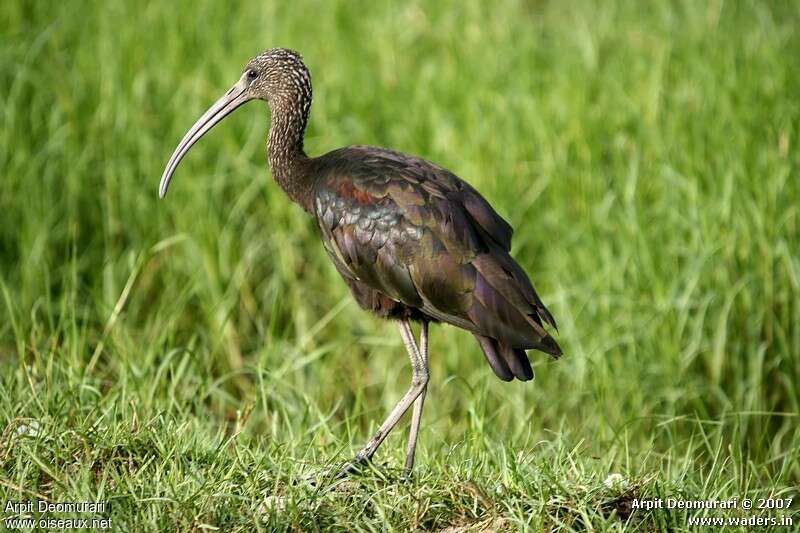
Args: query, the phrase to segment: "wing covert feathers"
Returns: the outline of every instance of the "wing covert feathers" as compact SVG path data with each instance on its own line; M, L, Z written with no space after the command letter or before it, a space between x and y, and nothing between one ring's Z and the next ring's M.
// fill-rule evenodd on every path
M473 332L495 374L503 380L530 380L534 375L524 350L537 349L557 357L562 351L543 326L556 327L555 320L540 300L527 275L510 255L512 228L474 188L445 169L420 159L377 148L357 146L335 151L316 159L319 178L315 191L315 211L327 252L356 294L353 283L361 283L396 302L421 311L431 317Z

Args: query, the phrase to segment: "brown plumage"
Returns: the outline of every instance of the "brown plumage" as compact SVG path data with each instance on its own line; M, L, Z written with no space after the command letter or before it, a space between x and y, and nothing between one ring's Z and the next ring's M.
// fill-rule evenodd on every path
M249 62L239 81L186 134L165 169L160 191L163 197L177 164L193 144L225 116L249 99L267 100L272 112L267 154L274 178L289 197L316 218L327 254L362 308L380 317L397 320L412 363L415 378L410 389L375 436L346 469L370 457L412 402L415 406L406 467L411 470L418 426L427 383L427 323L444 322L472 332L492 369L501 380L531 380L534 375L525 350L536 349L558 357L562 351L543 326L557 327L554 319L540 299L526 274L510 255L512 228L473 187L446 169L419 158L372 146L350 146L310 159L303 150L303 138L311 102L311 76L297 53L284 49L270 49ZM417 346L408 321L421 322L421 346Z
M501 379L532 379L532 370L523 350L536 349L558 356L560 349L542 326L543 322L555 327L555 322L539 298L525 273L509 254L512 229L472 187L445 169L421 159L375 147L355 146L334 151L311 161L311 169L317 180L314 190L313 207L327 253L362 307L382 317L422 319L452 324L475 334L492 368Z

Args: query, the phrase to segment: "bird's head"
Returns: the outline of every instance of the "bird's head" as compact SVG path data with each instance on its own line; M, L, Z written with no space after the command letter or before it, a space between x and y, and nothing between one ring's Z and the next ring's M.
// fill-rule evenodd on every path
M159 188L159 195L163 198L166 194L172 176L181 160L189 150L199 139L236 109L250 100L259 99L268 102L272 109L284 108L289 112L297 112L307 114L311 101L311 85L310 74L297 52L283 48L272 48L261 53L247 63L238 81L197 120L185 135L173 153L163 173ZM300 106L300 109L293 109L289 106Z
M295 51L283 48L273 48L262 53L250 60L244 69L240 83L243 79L247 85L246 90L250 97L264 100L275 106L288 102L311 100L311 86L310 73L302 61L301 56Z

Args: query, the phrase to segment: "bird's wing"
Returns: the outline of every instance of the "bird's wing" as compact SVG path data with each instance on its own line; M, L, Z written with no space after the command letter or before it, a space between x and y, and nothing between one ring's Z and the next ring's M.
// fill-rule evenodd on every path
M527 276L509 254L512 230L477 191L447 170L420 159L381 149L366 147L351 147L320 157L318 172L320 178L315 191L315 211L326 247L338 269L406 305L419 309L435 318L519 348L537 348L552 353L554 343L542 326L542 321L555 326L553 318L541 302Z

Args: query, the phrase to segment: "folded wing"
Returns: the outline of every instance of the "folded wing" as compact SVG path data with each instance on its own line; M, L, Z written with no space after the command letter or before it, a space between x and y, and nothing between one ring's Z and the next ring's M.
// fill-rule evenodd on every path
M315 193L315 210L326 248L339 271L379 291L391 299L421 311L432 318L469 330L475 334L492 368L501 379L531 379L532 372L524 350L535 349L557 356L562 352L542 324L556 326L554 319L539 298L526 274L509 254L513 230L476 190L448 171L423 160L372 147L350 147L320 157L322 179Z

